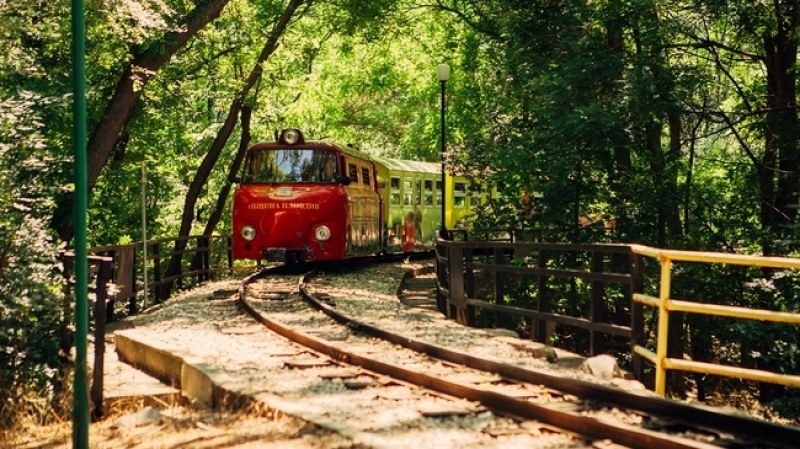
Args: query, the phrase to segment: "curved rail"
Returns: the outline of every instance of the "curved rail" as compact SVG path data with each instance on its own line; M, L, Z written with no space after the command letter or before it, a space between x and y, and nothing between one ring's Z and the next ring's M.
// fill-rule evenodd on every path
M333 319L357 331L377 337L436 358L504 376L514 380L542 385L584 398L592 398L642 412L686 423L697 429L699 423L709 423L704 428L748 437L775 447L794 447L800 436L800 430L772 424L703 407L693 406L655 397L641 395L583 381L567 379L541 372L483 359L458 351L423 342L385 331L342 314L320 301L305 288L305 283L312 273L308 273L299 280L299 289L304 298ZM544 406L473 386L447 380L383 362L338 348L325 341L293 329L262 314L246 301L246 287L250 283L275 271L266 270L246 278L240 289L239 302L242 308L255 319L274 332L337 360L449 395L479 402L497 411L527 419L534 419L590 438L611 439L617 443L632 447L651 448L709 448L717 446L624 424L604 422L581 414Z

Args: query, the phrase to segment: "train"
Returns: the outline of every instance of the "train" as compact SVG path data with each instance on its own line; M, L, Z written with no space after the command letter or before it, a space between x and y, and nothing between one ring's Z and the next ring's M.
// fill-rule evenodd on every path
M319 140L307 140L300 129L290 128L276 133L275 141L254 144L247 149L241 174L234 179L237 183L232 206L232 252L235 259L260 260L293 263L319 261L332 261L378 255L421 252L433 250L444 217L447 230L463 224L486 197L468 178L444 172L441 163L374 157L350 144L340 144Z

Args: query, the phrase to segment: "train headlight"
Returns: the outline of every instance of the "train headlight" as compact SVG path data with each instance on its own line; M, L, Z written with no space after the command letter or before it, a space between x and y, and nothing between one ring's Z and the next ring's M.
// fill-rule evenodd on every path
M330 228L324 225L320 225L322 226L318 226L315 230L314 233L316 240L321 241L326 241L330 238L331 234Z
M247 241L251 241L255 239L256 235L256 231L254 227L249 225L246 225L241 228L240 234L243 239Z
M299 129L293 128L288 129L284 129L281 133L279 141L288 145L293 145L297 143L303 143L303 135Z

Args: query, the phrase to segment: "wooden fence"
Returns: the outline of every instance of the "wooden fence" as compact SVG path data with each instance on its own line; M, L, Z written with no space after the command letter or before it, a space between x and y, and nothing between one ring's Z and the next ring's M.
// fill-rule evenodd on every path
M450 241L438 240L437 251L438 308L443 313L465 325L511 328L533 340L550 343L566 334L575 336L575 332L557 334L556 327L563 326L584 330L585 337L568 343L569 349L590 355L605 353L613 342L627 346L631 353L634 346L642 343L644 330L643 307L632 300L633 293L642 291L641 259L626 245L594 244L567 244L524 242ZM642 358L634 354L631 367L637 377L642 376Z
M645 295L644 259L655 251L664 259L668 255L685 256L684 252L669 252L637 246L605 244L568 244L514 241L513 234L490 241L468 241L468 235L452 232L457 241L437 240L437 303L441 312L465 325L513 328L526 338L549 343L568 335L573 341L558 341L558 346L588 355L610 352L629 352L632 373L642 381L644 361L652 361L661 369L690 369L675 360L665 358L665 338L659 338L657 356L646 351L644 308L658 303L663 312L654 318L666 323L668 308L694 311L699 307L670 299L668 293L657 301ZM221 275L232 275L237 270L252 270L255 266L235 266L228 237L192 236L183 239L161 239L146 242L148 263L144 263L144 243L140 243L90 248L90 290L94 299L93 315L95 347L94 362L96 367L103 367L105 324L123 315L136 313L143 306L146 294L157 304L168 299L173 287L188 288ZM72 310L71 282L67 282L61 345L67 354L71 347L70 319ZM102 415L102 369L94 369L91 391L95 418ZM756 266L771 262L763 258L703 253L704 260L729 262L736 257ZM759 319L798 322L797 314L759 311ZM178 273L168 275L166 269L173 255L182 257ZM71 280L72 266L70 255L64 257L65 276ZM179 240L184 245L181 251L171 250ZM558 332L559 327L573 328L570 332ZM782 266L799 262L781 260ZM151 280L145 290L145 275ZM663 395L663 374L659 392Z
M800 270L800 260L793 258L766 257L719 253L665 250L637 245L570 244L487 241L468 241L465 234L462 241L437 240L437 303L441 312L465 325L514 329L522 336L591 356L605 352L619 354L629 358L631 370L636 378L644 381L645 361L655 365L654 388L659 395L666 395L667 370L675 370L728 377L795 387L800 386L800 374L759 370L710 361L688 360L681 356L687 335L669 333L670 314L687 313L736 319L800 325L800 315L796 310L762 309L718 302L709 304L709 298L675 299L671 287L673 262L683 262L783 269L787 272ZM675 356L669 356L668 347L677 348ZM653 270L652 260L658 261L660 266ZM569 332L556 332L563 327L570 327ZM646 271L645 264L649 257L651 261Z

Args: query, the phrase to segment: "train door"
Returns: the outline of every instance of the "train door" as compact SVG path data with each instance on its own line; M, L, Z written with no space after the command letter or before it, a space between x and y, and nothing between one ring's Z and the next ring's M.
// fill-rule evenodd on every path
M370 254L375 254L379 252L381 248L381 241L380 234L381 224L380 219L381 215L380 211L381 209L380 196L378 192L377 179L375 166L371 161L365 160L361 160L359 165L362 184L364 188L362 223L360 228L362 243L365 251Z
M377 206L376 211L378 218L378 226L375 230L375 239L378 243L377 252L381 253L385 252L386 246L386 221L388 214L388 191L389 187L387 184L385 169L380 163L376 162L372 164L375 183L375 190L377 193Z
M387 237L386 247L388 252L399 252L401 247L402 228L403 220L403 205L405 196L403 190L403 180L398 172L390 171L389 182L388 205L386 217Z
M401 248L402 252L412 252L416 247L419 233L420 217L418 214L421 195L420 186L421 181L412 172L404 172L402 180L403 208L402 206L402 223L400 232Z
M380 247L380 202L377 190L374 166L371 162L351 156L345 156L345 163L346 174L351 180L350 185L346 188L348 196L347 231L347 243L346 256L357 256L374 254L378 252Z

